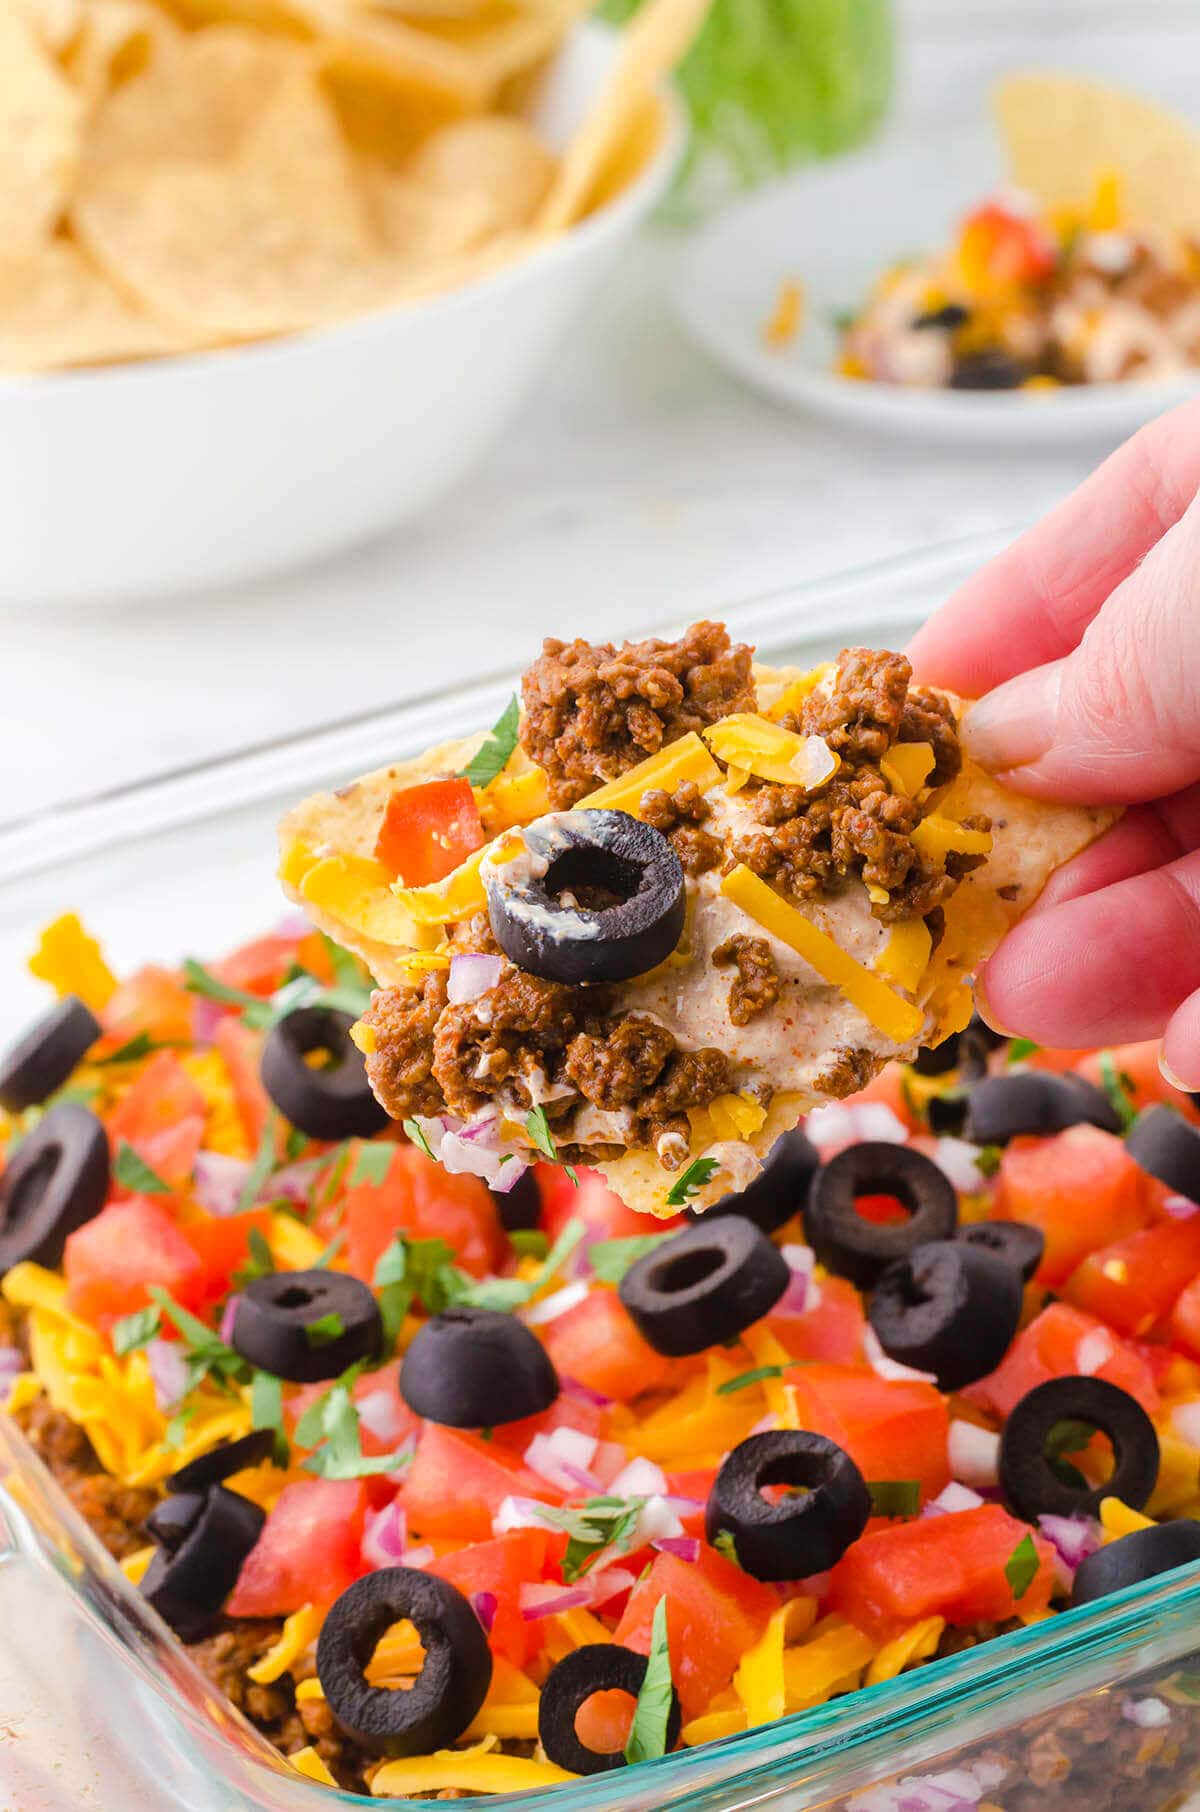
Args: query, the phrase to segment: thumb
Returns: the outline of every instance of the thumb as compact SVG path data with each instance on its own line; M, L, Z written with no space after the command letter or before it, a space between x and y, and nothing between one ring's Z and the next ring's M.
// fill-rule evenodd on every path
M963 726L966 752L988 769L1001 772L1019 790L1064 801L1098 804L1143 802L1176 791L1200 777L1200 507L1195 503L1155 546L1142 564L1110 595L1071 654L1008 680L969 709Z

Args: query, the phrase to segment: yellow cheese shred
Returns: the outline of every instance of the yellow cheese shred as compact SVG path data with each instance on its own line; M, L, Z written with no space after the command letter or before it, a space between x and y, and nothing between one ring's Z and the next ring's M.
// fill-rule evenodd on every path
M934 1616L916 1622L884 1645L869 1664L864 1683L868 1685L878 1684L896 1677L906 1668L915 1662L927 1658L935 1652L945 1627L945 1619Z
M292 1670L299 1658L309 1649L319 1633L325 1612L311 1604L307 1604L286 1618L277 1641L256 1664L247 1670L248 1678L258 1684L271 1684Z
M291 1767L305 1778L321 1784L337 1787L337 1782L324 1761L310 1744L287 1757Z
M100 945L86 930L77 914L69 912L58 917L42 930L37 947L28 964L31 973L51 986L59 997L75 994L94 1012L99 1012L107 1003L117 987L116 979L104 958Z
M580 809L610 808L623 810L636 817L640 816L640 799L648 789L672 791L683 781L694 781L703 792L722 782L721 770L698 735L691 732L642 762L625 774L599 788L579 802Z
M873 968L909 992L915 993L927 968L932 950L931 933L922 919L913 919L898 923L893 926L887 943L875 958Z
M279 870L280 879L294 888L305 902L332 915L365 936L382 943L403 945L414 943L412 918L392 893L393 875L383 864L372 858L346 853L326 855L297 839L286 849Z
M705 740L720 760L770 782L812 790L826 783L837 771L841 760L819 736L804 737L759 714L746 712L729 715L703 731Z
M325 1244L313 1230L290 1214L275 1210L272 1214L266 1238L273 1259L280 1270L304 1270L313 1268L325 1249Z
M1106 1541L1116 1540L1139 1530L1154 1526L1153 1519L1130 1508L1119 1498L1109 1496L1100 1501L1099 1518Z
M946 856L950 853L985 855L991 851L993 840L990 832L971 829L941 814L932 813L917 824L911 834L911 840L915 848L930 860L944 863Z
M374 1796L404 1795L452 1790L486 1793L524 1792L564 1783L580 1777L549 1762L501 1754L467 1751L441 1750L429 1755L385 1762L371 1780L371 1791Z
M830 985L837 988L883 1035L899 1043L907 1043L919 1034L924 1022L923 1012L891 989L843 950L802 913L788 904L748 868L739 864L721 880L721 891L766 930L798 953Z
M152 1544L138 1550L122 1559L119 1564L126 1578L135 1586L140 1585L154 1557L156 1550Z
M701 1148L716 1142L747 1139L760 1129L766 1118L766 1108L756 1097L746 1092L729 1092L715 1098L704 1107L687 1109L693 1147Z
M479 868L485 855L494 849L494 844L487 844L478 849L442 880L424 887L406 888L397 882L393 887L394 896L407 916L421 926L438 926L467 918L486 907L486 897ZM411 937L397 941L412 941Z
M747 1715L744 1708L740 1707L706 1713L684 1725L681 1732L681 1741L685 1746L695 1747L744 1731L747 1726Z
M836 671L836 662L825 662L817 665L789 683L764 713L768 718L775 720L799 710L807 698L812 694L828 675Z
M520 772L501 772L476 796L484 828L492 835L514 825L526 824L548 812L551 808L545 773L539 766L531 766Z
M896 743L880 761L880 771L894 793L904 796L915 796L924 786L936 763L936 757L932 746L929 742Z
M785 1652L784 1668L788 1711L800 1710L821 1702L849 1676L854 1677L872 1661L879 1645L852 1625L834 1614L817 1623L806 1642Z

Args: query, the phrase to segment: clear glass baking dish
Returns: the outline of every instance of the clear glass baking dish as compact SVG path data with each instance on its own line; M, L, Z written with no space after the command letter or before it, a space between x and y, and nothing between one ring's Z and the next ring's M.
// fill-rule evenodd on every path
M627 1770L519 1798L520 1812L817 1812L1168 1812L1200 1812L1200 1579L1165 1578L1132 1588L1102 1605L1068 1613L770 1726ZM0 1416L0 1807L5 1812L304 1812L364 1801L302 1780L213 1689L91 1536L15 1428ZM0 1038L22 1023L38 998L23 969L37 926L67 907L80 911L120 964L220 950L279 916L271 825L287 800L496 717L512 686L510 674L100 798L83 799L0 832ZM977 539L729 608L725 619L769 661L812 661L853 640L895 645L993 546Z

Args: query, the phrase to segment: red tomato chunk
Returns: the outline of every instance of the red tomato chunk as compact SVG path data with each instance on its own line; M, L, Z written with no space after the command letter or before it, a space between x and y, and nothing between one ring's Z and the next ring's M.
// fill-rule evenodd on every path
M374 850L379 861L408 886L423 886L437 882L457 868L484 840L483 828L470 782L464 778L438 779L392 792Z
M1005 1569L1030 1530L1001 1507L991 1504L964 1511L921 1519L870 1532L853 1545L832 1571L830 1593L833 1607L863 1630L883 1637L917 1620L939 1615L955 1626L1035 1615L1047 1607L1055 1578L1050 1545L1034 1535L1038 1561L1036 1574L1018 1601Z
M245 1562L225 1611L232 1617L286 1616L310 1603L329 1603L366 1570L360 1553L368 1497L365 1483L360 1480L338 1481L315 1479L287 1485L269 1514L258 1541Z

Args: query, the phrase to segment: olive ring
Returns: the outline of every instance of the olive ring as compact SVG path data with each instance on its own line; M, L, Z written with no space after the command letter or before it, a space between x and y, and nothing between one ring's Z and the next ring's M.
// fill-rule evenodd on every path
M1103 1499L1114 1496L1131 1509L1140 1510L1150 1498L1158 1476L1160 1452L1157 1434L1148 1414L1131 1394L1096 1376L1073 1375L1049 1380L1029 1391L1013 1408L1002 1431L999 1458L999 1479L1004 1498L1015 1514L1030 1522L1042 1514L1095 1516ZM1056 1472L1046 1454L1046 1444L1056 1425L1067 1421L1084 1423L1108 1436L1115 1460L1111 1476L1097 1487L1072 1485Z
M52 1108L20 1145L0 1180L0 1275L24 1259L52 1267L61 1261L67 1237L101 1211L108 1192L110 1176L110 1149L105 1129L95 1114L80 1104L67 1102Z
M751 1220L729 1214L706 1226L703 1222L683 1230L635 1262L618 1285L619 1298L645 1340L658 1352L674 1357L697 1353L735 1337L769 1312L786 1292L792 1275L782 1254Z
M370 1136L386 1127L389 1116L372 1095L362 1056L350 1037L353 1016L320 1005L293 1009L273 1027L265 1042L261 1062L261 1082L275 1105L291 1125L313 1138L331 1140ZM322 1067L315 1067L306 1060L315 1053L324 1053L330 1061Z
M823 1435L797 1430L779 1430L749 1436L728 1453L718 1472L706 1508L706 1537L714 1545L721 1534L732 1538L740 1567L760 1580L791 1580L825 1572L864 1531L872 1510L871 1494L857 1465L843 1449ZM762 1493L772 1483L796 1487L796 1492L771 1503Z
M538 1707L538 1735L547 1757L558 1766L580 1775L603 1773L626 1765L623 1751L602 1752L591 1749L577 1736L576 1719L581 1708L595 1692L620 1691L637 1698L648 1666L647 1658L615 1642L588 1644L568 1653L551 1671L543 1684ZM665 1748L668 1752L676 1746L682 1726L682 1712L677 1693L673 1687L667 1722Z
M953 1237L959 1209L955 1189L941 1169L923 1154L911 1148L884 1141L867 1141L845 1148L815 1173L803 1217L807 1238L822 1265L861 1288L870 1288L888 1265L907 1256L919 1245ZM857 1197L881 1193L894 1195L909 1212L904 1222L872 1223L857 1211Z

